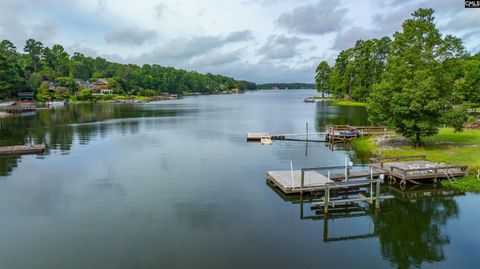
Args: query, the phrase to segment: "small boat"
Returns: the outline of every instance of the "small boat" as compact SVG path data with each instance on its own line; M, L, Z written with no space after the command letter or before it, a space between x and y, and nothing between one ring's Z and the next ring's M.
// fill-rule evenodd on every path
M340 131L339 134L344 135L356 136L360 135L360 133L356 131Z
M315 102L315 98L311 97L308 97L304 99L304 102L309 103L314 103Z

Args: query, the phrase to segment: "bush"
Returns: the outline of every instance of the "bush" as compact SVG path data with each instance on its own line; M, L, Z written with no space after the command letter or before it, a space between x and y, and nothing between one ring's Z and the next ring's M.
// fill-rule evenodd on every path
M158 93L154 90L150 89L146 89L145 91L144 89L144 96L150 97L153 96L154 96Z
M87 89L82 89L79 94L77 98L79 100L93 100L94 98L91 90Z
M49 100L51 100L51 97L48 91L49 89L49 84L46 82L42 82L40 86L37 90L36 99L39 101L43 102Z

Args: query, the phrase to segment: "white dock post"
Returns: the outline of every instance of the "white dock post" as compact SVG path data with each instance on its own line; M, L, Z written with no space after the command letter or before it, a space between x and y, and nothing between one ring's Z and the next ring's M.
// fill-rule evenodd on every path
M291 171L291 176L292 190L294 187L294 180L293 167L293 163L294 162L290 161Z
M376 187L376 201L375 205L376 209L379 209L380 208L380 204L379 200L380 198L380 182L381 181L377 180Z
M327 184L325 187L324 208L324 214L328 214L328 209L330 202L330 186Z
M308 128L308 122L306 122L306 139L307 143L309 139Z

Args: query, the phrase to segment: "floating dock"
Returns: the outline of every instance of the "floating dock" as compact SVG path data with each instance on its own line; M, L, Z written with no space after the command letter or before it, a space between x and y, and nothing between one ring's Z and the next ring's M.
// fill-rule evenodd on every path
M310 192L317 191L325 189L325 184L329 182L334 182L333 180L315 171L304 171L304 182L302 188L302 170L290 170L288 171L267 171L267 182L281 189L283 193L290 194L304 192Z
M45 145L43 144L40 144L36 145L22 145L8 146L0 147L0 155L12 155L31 154L36 154L43 153L45 150Z
M352 172L351 170L353 166L344 165L346 166L331 166L311 168L304 168L300 170L267 171L267 183L272 186L276 187L286 194L311 193L325 190L327 184L343 181L349 181L350 179L367 178L373 179L380 176L380 172L373 169L356 171ZM340 169L344 171L341 173L331 173L332 170L338 170ZM321 174L320 171L327 171Z

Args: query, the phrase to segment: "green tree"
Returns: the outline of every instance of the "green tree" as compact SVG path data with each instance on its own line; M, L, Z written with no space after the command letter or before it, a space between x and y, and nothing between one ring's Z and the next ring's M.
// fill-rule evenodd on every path
M107 87L112 90L116 93L122 93L125 91L122 88L122 87L118 81L112 78L108 78L107 81Z
M318 66L316 70L316 74L315 78L316 82L316 87L317 91L322 93L322 97L324 97L326 92L330 91L329 90L330 71L330 67L326 61L322 61Z
M91 78L93 73L95 70L94 69L93 60L89 57L87 57L80 53L74 53L74 56L72 56L69 67L70 71L72 77L87 80Z
M0 98L8 98L13 97L15 93L22 88L24 84L24 80L21 74L21 69L18 63L18 59L16 51L14 46L10 41L5 40L0 43Z
M70 90L66 87L62 86L57 86L55 89L55 94L54 92L53 98L56 100L64 100L69 99Z
M37 72L40 68L40 62L43 49L43 44L39 41L37 41L33 39L28 39L24 48L24 51L28 53L31 67L33 72Z
M37 90L36 99L43 102L44 101L51 100L52 97L50 96L49 89L49 83L47 82L42 82Z
M55 79L55 83L59 86L65 87L71 92L72 92L78 89L78 86L73 78L67 77L59 77Z
M480 59L473 58L468 60L463 63L464 74L463 77L456 81L455 86L455 91L460 94L461 94L463 99L473 102L480 102Z
M413 18L403 22L402 31L395 34L387 61L386 70L383 75L381 82L375 85L369 99L368 109L370 120L374 122L383 122L394 128L404 136L412 138L416 145L420 144L423 137L433 135L438 132L438 127L442 120L442 111L449 101L453 91L453 81L446 79L443 63L452 58L461 56L464 52L463 47L448 41L453 37L442 38L434 23L433 9L420 9L412 13Z
M93 99L93 95L91 90L87 89L82 89L79 94L77 98L79 99L77 100L91 100Z
M68 65L70 60L68 54L61 45L54 45L51 49L47 47L43 49L42 55L46 66L50 68L56 72L58 76L67 76L69 71Z

